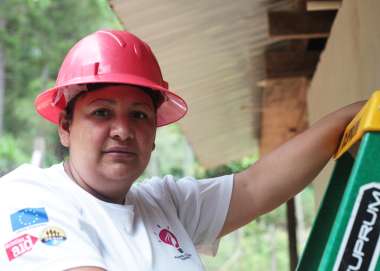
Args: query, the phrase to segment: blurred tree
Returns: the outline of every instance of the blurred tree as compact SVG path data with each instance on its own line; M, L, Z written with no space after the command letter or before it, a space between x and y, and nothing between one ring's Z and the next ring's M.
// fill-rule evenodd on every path
M69 48L83 36L100 28L122 28L109 8L107 0L66 0L62 1L46 0L1 0L0 5L0 19L5 22L4 27L0 29L0 44L4 50L5 62L5 111L4 129L7 134L18 138L22 149L27 153L32 153L33 139L37 136L43 136L47 141L48 149L54 150L57 144L57 139L55 127L37 117L33 105L33 100L39 92L53 85L60 65ZM47 160L56 160L53 156Z
M176 177L189 176L194 176L195 172L195 169L199 167L196 161L192 151L186 139L182 133L178 125L168 125L170 126L161 127L157 130L157 134L155 144L155 149L152 154L150 162L144 176L153 176L172 175Z
M22 150L18 148L18 144L19 142L12 137L10 136L1 136L0 139L0 176L4 175L6 173L15 168L16 165L19 165L28 161L28 157Z
M3 132L4 112L4 101L5 83L5 62L4 49L2 44L0 42L0 136L1 136ZM0 33L5 27L5 19L0 17Z

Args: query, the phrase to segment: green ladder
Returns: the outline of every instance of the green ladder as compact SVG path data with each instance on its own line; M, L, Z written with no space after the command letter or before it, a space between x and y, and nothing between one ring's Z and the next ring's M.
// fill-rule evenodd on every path
M380 182L380 91L376 91L363 108L346 128L342 141L335 157L337 161L331 178L301 258L297 267L298 271L364 271L380 270ZM349 151L357 151L354 159Z

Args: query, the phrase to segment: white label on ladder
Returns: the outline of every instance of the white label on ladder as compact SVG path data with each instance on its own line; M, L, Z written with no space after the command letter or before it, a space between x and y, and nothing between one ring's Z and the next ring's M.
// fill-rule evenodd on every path
M339 251L334 267L334 271L371 271L375 269L380 250L379 234L380 234L380 183L370 183L362 186L360 189L353 208Z

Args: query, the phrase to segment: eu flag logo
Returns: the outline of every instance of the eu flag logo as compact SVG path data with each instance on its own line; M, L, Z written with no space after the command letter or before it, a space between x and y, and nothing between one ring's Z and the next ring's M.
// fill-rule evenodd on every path
M26 208L18 211L12 214L11 214L10 218L13 231L15 231L30 226L48 222L48 217L45 208Z

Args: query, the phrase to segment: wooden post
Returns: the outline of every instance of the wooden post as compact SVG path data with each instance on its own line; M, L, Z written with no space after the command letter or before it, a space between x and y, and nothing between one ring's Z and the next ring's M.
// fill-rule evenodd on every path
M266 70L267 78L262 84L265 88L263 99L263 108L260 145L261 154L268 152L302 131L307 127L306 104L306 93L309 83L309 79L313 76L323 45L323 41L328 37L337 12L333 10L321 10L307 13L307 0L296 0L296 8L292 11L274 11L268 13L269 35L272 39L280 41L268 48L266 54ZM296 206L293 198L287 204L287 220L289 247L290 270L295 270L298 261L297 242Z
M297 235L297 221L296 217L295 200L296 199L292 198L287 202L286 214L287 212L287 218L288 240L289 257L290 261L289 263L290 267L290 270L295 270L298 262L298 257L297 240L298 242Z
M301 76L297 77L281 78L268 80L263 83L264 89L262 99L262 103L263 111L261 120L260 151L261 156L266 154L306 129L308 125L307 118L307 107L306 98L309 81L307 77ZM295 270L298 261L297 242L297 228L295 206L294 198L287 202L287 217L289 257L290 261L290 270Z

